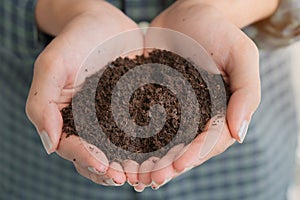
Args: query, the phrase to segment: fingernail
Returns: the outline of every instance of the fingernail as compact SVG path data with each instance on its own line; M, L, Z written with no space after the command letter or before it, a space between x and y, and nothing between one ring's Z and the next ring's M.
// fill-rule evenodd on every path
M237 140L234 138L232 138L232 144L234 144Z
M128 180L128 184L134 187L137 186L138 186L139 182L132 183L129 181Z
M158 190L159 188L159 187L155 185L151 185L152 190Z
M151 185L150 183L151 187L153 186L157 187L159 185L154 181L152 179Z
M244 143L243 142L247 133L248 128L249 124L249 122L245 120L242 124L242 125L238 133L239 138L238 142L240 143Z
M145 187L147 187L151 186L152 183L151 182L148 184L144 184Z
M107 179L103 181L110 186L120 186L124 184L122 183L118 183L111 178Z
M93 167L88 167L88 170L93 173L98 175L102 175L106 173L101 171L100 171Z
M161 184L160 185L158 184L154 181L152 181L151 187L153 190L157 190L158 189L169 182L172 178L169 178L167 179Z
M136 188L135 186L134 189L136 192L143 192L144 190L144 188L140 189Z
M185 169L180 172L177 172L178 175L180 175L192 169L194 167L186 167Z
M51 154L52 152L51 153L52 146L53 146L50 138L46 131L43 131L40 133L40 137L43 145L47 153L47 154Z
M165 180L159 187L161 187L171 181L172 178L169 178Z
M97 178L96 174L92 173L89 174L91 180L96 183L97 182Z
M194 167L188 167L184 169L181 173L184 173L192 169Z

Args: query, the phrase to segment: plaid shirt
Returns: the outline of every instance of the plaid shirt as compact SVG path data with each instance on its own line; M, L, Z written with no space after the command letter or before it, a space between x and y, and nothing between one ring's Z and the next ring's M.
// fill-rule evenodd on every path
M38 54L46 44L39 36L34 20L34 12L35 0L1 0L0 5L0 107L0 200L45 200L62 199L66 200L127 199L156 199L221 200L248 199L263 200L267 199L278 200L285 199L287 190L293 174L293 170L297 137L297 129L295 109L289 74L289 48L278 48L271 51L261 50L260 54L262 94L262 102L251 123L247 137L243 145L235 144L222 154L208 161L202 165L178 177L157 191L153 191L148 188L142 193L137 193L127 185L120 187L106 187L95 184L77 174L71 163L62 159L56 155L46 156L38 136L25 115L25 103L32 77L33 63ZM164 8L160 0L138 1L126 1L126 13L137 21L150 20ZM289 7L289 12L293 14L291 19L299 19L299 11L295 12L299 5L297 1L283 0L280 8L274 16L279 16L282 9ZM280 30L281 32L287 30L291 33L299 33L299 20L294 20L292 25ZM276 31L264 31L263 36L275 39L271 44L277 43L274 36ZM271 27L274 18L270 18L265 24ZM286 39L283 45L293 40L291 36ZM116 6L121 6L120 1L112 1ZM171 1L165 1L164 6L170 5Z

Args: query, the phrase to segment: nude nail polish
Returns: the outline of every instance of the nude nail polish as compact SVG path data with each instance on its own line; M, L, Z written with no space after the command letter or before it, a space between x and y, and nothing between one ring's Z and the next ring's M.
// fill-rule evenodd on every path
M93 167L88 167L88 170L93 173L98 175L102 175L106 173L104 172L102 172Z
M132 183L129 181L127 181L129 185L134 186L132 187L138 186L139 182Z
M134 190L137 192L139 192L139 193L144 191L144 187L143 189L139 189L135 187L134 186Z
M47 154L51 154L52 152L51 153L52 146L53 146L50 138L47 132L46 131L42 131L40 134L40 137L43 145L47 153Z
M245 120L242 124L240 129L238 133L239 139L238 143L239 141L239 143L243 143L244 140L246 136L249 124L249 122Z
M104 180L104 183L110 186L120 186L124 184L122 183L118 183L116 182L111 178Z
M153 190L157 190L158 189L169 182L172 178L169 178L165 180L162 184L158 185L156 182L152 181L151 187Z

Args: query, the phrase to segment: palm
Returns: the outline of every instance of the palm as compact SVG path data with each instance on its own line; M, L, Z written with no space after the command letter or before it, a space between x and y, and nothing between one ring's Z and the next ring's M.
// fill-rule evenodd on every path
M212 157L221 153L234 143L234 138L238 140L242 139L239 134L240 125L245 118L249 121L258 104L260 94L258 68L258 57L257 50L253 42L237 27L228 21L215 9L201 4L190 7L184 5L184 1L179 1L165 11L152 22L151 26L173 29L189 36L201 44L212 58L227 82L229 83L232 94L231 98L229 102L224 126L218 140L212 149L211 147L204 155L201 151L205 148L203 146L205 138L208 134L207 132L200 134L188 147L181 151L177 152L177 156L172 154L168 155L154 166L154 169L161 169L152 172L151 177L157 187L165 181L175 177L186 170L199 165ZM173 160L172 165L163 166L163 162L169 159ZM214 128L209 134L220 131Z
M46 48L40 55L36 61L33 81L28 100L28 114L33 122L42 126L37 126L38 131L47 130L53 142L53 147L60 156L73 162L79 173L88 178L98 183L105 184L111 184L112 179L121 184L125 182L126 178L120 166L115 163L109 163L106 157L100 150L88 151L86 143L76 136L65 137L65 133L61 134L62 120L60 110L70 103L72 96L76 90L77 84L76 80L77 74L83 62L93 48L110 37L124 31L138 28L136 24L114 7L108 4L103 8L107 14L100 16L91 13L81 15L73 19L63 30ZM96 170L89 171L91 167ZM106 175L103 177L101 172ZM38 104L40 107L34 106Z

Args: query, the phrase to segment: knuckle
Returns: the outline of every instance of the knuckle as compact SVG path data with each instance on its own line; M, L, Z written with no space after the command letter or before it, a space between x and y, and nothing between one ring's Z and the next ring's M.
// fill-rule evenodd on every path
M236 54L239 56L255 58L258 63L259 55L259 51L256 45L253 40L252 40L245 34L241 34L236 41L234 46L233 47L233 52L242 52L242 54L240 53Z
M46 70L51 70L56 67L61 66L63 65L63 61L62 57L58 54L58 52L50 50L44 50L38 57L35 62L34 65L34 70L40 70L42 67L42 69L48 71Z

